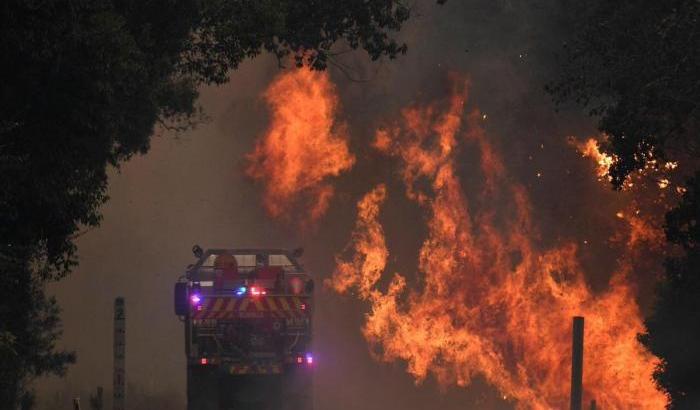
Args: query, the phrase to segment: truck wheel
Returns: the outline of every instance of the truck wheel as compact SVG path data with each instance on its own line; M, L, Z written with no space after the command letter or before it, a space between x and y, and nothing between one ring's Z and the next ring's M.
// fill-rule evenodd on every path
M238 376L225 376L222 383L221 397L223 408L237 410L281 410L284 408L281 394L280 395L281 381L279 377L267 375L240 375Z
M219 401L219 391L218 387L219 383L218 376L215 369L204 367L189 367L187 377L187 410L220 410Z
M283 397L283 410L313 410L313 374L311 369L300 368L298 369L289 369L284 376Z

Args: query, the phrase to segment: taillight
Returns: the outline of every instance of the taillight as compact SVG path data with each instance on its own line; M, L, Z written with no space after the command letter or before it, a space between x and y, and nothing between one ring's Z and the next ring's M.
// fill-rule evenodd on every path
M300 365L301 365L305 364L310 366L314 364L314 359L312 354L311 353L307 353L303 356L297 356L296 359L296 363Z

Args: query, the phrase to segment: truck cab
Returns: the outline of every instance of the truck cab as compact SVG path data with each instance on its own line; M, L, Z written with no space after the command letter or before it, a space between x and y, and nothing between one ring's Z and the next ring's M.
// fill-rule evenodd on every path
M271 409L311 410L311 386L314 358L312 347L312 327L314 282L298 261L302 250L290 251L282 249L210 249L205 251L195 245L193 252L197 259L175 285L175 312L184 324L185 350L187 360L188 410L231 409Z

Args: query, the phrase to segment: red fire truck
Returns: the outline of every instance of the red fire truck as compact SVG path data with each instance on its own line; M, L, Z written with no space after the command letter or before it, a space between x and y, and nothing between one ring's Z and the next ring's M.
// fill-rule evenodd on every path
M192 250L197 260L175 286L175 313L184 323L187 364L187 390L188 410L252 409L261 410L312 410L312 376L315 359L312 350L312 322L314 282L298 262L303 250L290 251L279 249L210 249L205 251L196 245Z

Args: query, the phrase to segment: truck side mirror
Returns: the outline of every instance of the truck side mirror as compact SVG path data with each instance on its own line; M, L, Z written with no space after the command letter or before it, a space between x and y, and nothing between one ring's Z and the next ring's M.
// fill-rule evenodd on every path
M292 256L295 258L300 258L304 253L304 249L301 247L297 248L292 251Z
M174 293L174 300L175 314L178 316L186 316L189 310L187 282L179 282L175 284Z

